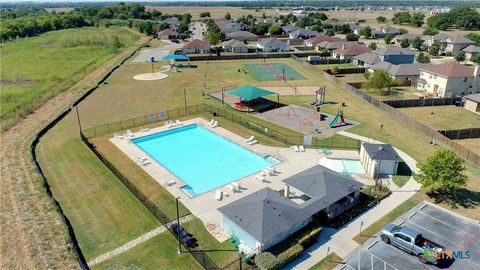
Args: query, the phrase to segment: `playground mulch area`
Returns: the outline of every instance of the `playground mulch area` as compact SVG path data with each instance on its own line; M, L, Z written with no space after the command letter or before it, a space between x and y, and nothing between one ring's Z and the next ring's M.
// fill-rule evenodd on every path
M335 135L337 132L345 130L358 124L358 123L348 119L344 119L346 124L332 128L329 127L330 122L336 117L333 115L321 112L321 121L318 114L315 115L313 110L294 105L289 105L264 112L259 114L255 114L256 117L263 119L288 128L295 130L304 134L319 138L326 138ZM315 129L321 130L319 134Z
M259 64L246 64L245 66L251 74L253 74L256 79L260 81L275 80L285 80L283 79L292 80L305 79L305 77L303 76L288 65L284 63L263 63Z

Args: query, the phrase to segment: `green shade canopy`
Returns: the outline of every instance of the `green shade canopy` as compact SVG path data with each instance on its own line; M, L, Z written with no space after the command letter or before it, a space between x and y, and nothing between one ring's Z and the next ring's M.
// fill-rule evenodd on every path
M249 101L264 96L277 94L278 93L273 92L263 89L249 85L245 85L240 87L226 91L225 93L243 98L244 100Z

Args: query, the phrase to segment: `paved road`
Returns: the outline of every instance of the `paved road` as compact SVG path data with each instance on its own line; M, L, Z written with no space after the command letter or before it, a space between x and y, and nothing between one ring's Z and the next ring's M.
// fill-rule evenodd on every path
M150 61L150 57L154 57L156 62L162 59L165 55L169 54L171 50L175 50L180 48L184 45L182 44L172 43L168 41L164 41L169 43L168 44L158 48L154 48L146 49L142 50L136 58L131 61L134 62L146 62Z
M203 32L207 33L206 32L206 26L201 22L193 22L191 26L192 35L191 36L191 40L197 39L202 40L203 40Z

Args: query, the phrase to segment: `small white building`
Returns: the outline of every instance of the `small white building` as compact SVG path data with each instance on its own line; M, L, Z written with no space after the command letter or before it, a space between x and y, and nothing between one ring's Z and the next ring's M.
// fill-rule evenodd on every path
M272 37L273 38L269 38L263 39L257 42L257 48L262 51L267 52L287 52L290 50L290 46L288 44L277 39Z
M367 173L373 178L377 178L377 175L393 175L397 174L398 167L399 163L403 161L392 146L388 144L382 144L362 143L360 150L360 160Z

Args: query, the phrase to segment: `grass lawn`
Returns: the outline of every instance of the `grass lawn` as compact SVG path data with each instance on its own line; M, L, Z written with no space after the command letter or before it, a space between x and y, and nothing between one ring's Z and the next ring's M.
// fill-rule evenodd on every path
M461 107L453 106L435 106L425 107L405 108L399 109L415 119L431 127L438 130L446 130L470 128L476 128L480 127L480 115L476 114Z
M308 269L311 270L328 270L332 269L342 262L342 259L335 253L330 253L329 255L316 264L310 268Z
M369 239L374 236L382 229L384 225L393 222L397 218L409 210L423 200L421 193L419 192L407 200L378 220L370 226L364 229L361 234L355 236L353 239L360 244L365 243Z
M8 42L2 44L2 67L1 71L2 85L2 90L0 94L0 107L2 107L0 118L2 122L2 131L13 125L18 119L34 110L50 98L62 92L116 54L118 50L112 47L112 37L116 35L124 46L131 46L139 37L126 29L113 27L104 29L92 28L71 29L49 32L36 37L26 38Z
M190 255L186 253L179 255L177 253L178 247L178 243L174 237L168 232L165 232L137 246L118 256L116 256L110 259L92 267L92 269L104 270L131 269L186 269L187 265L189 270L202 269L199 263Z
M366 91L371 95L375 97L380 100L392 100L411 99L418 99L419 97L420 96L414 94L419 92L413 87L392 87L390 92L391 93L387 95L386 93L372 90L364 90Z
M409 182L408 181L411 177L413 173L406 163L402 162L398 165L397 173L396 175L392 175L392 179L395 184L399 187L402 187L405 183Z

